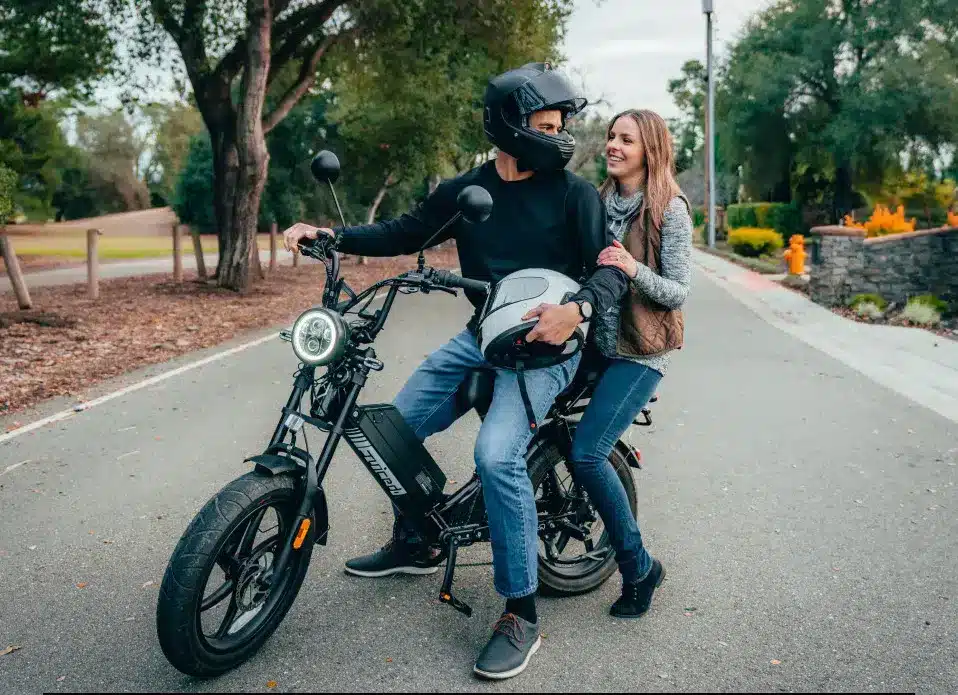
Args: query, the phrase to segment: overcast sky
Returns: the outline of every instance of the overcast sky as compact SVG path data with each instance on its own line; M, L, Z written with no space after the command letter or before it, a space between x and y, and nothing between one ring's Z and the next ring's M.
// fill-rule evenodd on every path
M567 60L565 68L585 85L590 99L604 98L611 103L611 113L630 108L650 108L666 118L677 114L667 90L668 80L678 76L683 63L691 58L706 61L706 23L700 0L576 0L574 10L568 25L563 50ZM725 44L734 39L750 16L768 5L770 0L714 0L713 26L715 54L723 54Z

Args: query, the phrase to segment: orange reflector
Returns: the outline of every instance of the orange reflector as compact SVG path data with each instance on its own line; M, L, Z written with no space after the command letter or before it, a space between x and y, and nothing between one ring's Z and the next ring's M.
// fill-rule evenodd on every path
M299 550L303 543L308 533L311 522L309 518L305 518L302 522L293 543L293 547L295 550Z
M634 448L633 450L637 460L638 460L640 463L642 459L640 450L638 448Z

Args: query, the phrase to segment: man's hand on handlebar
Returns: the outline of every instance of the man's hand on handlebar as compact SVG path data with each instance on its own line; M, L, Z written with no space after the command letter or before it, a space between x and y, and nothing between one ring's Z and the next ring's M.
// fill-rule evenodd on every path
M318 228L301 222L295 224L283 232L284 248L289 251L299 252L299 243L303 240L313 240L317 239L319 233L324 233L331 237L335 236L333 230L328 228Z

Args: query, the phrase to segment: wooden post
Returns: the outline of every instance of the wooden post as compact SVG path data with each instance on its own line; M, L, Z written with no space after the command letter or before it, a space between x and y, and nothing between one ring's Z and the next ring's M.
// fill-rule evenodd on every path
M98 237L103 233L98 229L87 229L87 254L88 276L88 290L90 298L95 299L99 299L99 289L98 285L99 275L98 252Z
M190 232L192 239L195 255L197 267L198 279L206 282L207 278L201 238L199 233L195 228L190 228Z
M270 253L269 270L271 273L276 270L277 264L277 234L278 226L276 222L273 222L270 227Z
M17 258L10 239L4 232L4 228L0 225L0 249L17 299L18 305L21 310L27 310L32 309L33 305Z
M174 220L172 228L173 240L173 268L174 282L182 282L183 276L181 248L181 243L180 226L178 220Z

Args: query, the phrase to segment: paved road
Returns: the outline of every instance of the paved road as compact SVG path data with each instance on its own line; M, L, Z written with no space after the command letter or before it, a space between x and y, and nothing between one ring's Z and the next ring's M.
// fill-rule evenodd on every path
M613 622L605 611L617 592L614 580L593 595L539 602L547 639L527 673L497 686L474 681L470 666L500 608L487 565L460 569L457 590L477 611L471 620L433 602L441 578L355 580L341 573L344 559L378 545L390 528L386 503L363 469L345 452L327 479L332 521L331 544L314 555L306 585L280 630L250 663L212 682L184 678L165 662L154 636L156 586L172 549L194 512L224 483L247 469L241 460L264 444L289 385L294 360L288 345L277 340L117 399L69 420L0 445L0 462L28 463L0 477L0 643L23 648L0 658L3 691L267 691L267 681L277 681L277 691L342 690L913 691L948 694L958 689L958 424L908 400L768 324L698 272L687 313L688 342L662 386L653 431L637 430L647 468L638 474L643 536L670 573L649 614L636 622ZM465 301L434 295L403 298L380 345L387 367L366 394L368 401L389 399L420 359L466 320ZM454 480L467 476L477 421L470 416L429 445ZM487 548L465 549L463 562L488 560Z
M110 262L101 262L99 269L101 279L128 277L151 274L173 272L173 256L165 258L147 259ZM25 273L28 288L83 283L87 282L87 269L84 265ZM183 270L196 270L196 258L190 249L183 253ZM218 259L217 254L205 254L204 258L207 271L211 273L215 270ZM292 255L281 248L278 252L278 263L285 265L292 264ZM0 292L11 292L12 286L9 278L4 272L0 277ZM260 249L261 263L269 264L269 251ZM310 259L301 259L301 261L316 262Z

